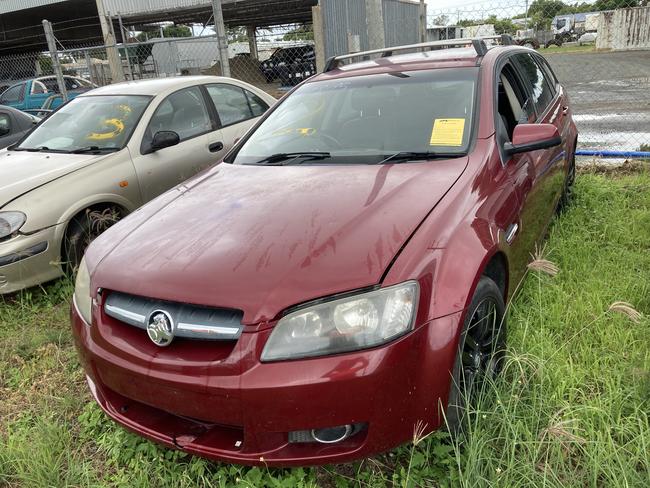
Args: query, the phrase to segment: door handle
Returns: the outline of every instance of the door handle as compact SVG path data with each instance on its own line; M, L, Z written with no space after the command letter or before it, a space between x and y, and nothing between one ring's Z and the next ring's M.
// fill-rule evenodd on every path
M209 145L208 148L210 152L217 152L221 151L224 147L223 143L220 141L218 142L216 142Z

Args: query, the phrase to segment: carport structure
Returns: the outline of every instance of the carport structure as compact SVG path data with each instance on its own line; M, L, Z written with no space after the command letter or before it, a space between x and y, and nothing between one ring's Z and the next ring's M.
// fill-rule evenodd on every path
M72 43L76 40L80 41L110 44L106 40L113 30L120 42L118 19L135 27L160 22L172 22L180 24L214 24L214 12L221 9L224 26L246 26L250 28L266 27L275 25L312 22L312 7L317 6L319 0L6 0L0 3L0 49L16 54L21 52L47 49L47 44L41 25L43 18L51 21L55 26L65 24L65 33L60 40ZM112 30L104 20L108 17L115 23Z
M227 76L243 77L231 71L231 60L238 54L246 54L256 61L282 45L274 42L314 44L315 69L321 70L325 63L325 57L393 45L411 44L418 41L423 30L425 14L424 2L415 0L3 0L0 8L0 79L18 79L40 74L43 58L64 56L64 61L75 70L84 63L88 75L97 68L101 68L100 84L134 78L130 56L139 60L138 76L165 76L181 73L189 68L175 69L180 65L196 61L189 69L214 70L210 74L220 73ZM210 35L192 37L194 43L211 41L211 60L204 59L208 47L201 47L204 54L193 60L181 57L180 51L174 48L182 45L186 53L191 51L189 38L164 36L161 28L161 37L138 42L131 33L135 31L151 32L164 23L203 25ZM167 57L174 70L159 72L161 47L156 58L151 57L151 67L140 69L144 64L139 58L150 56L154 46L168 45ZM243 67L259 75L259 67L245 63L239 57L237 67L233 64L234 72ZM241 53L228 52L229 37L234 44L249 44ZM49 48L44 33L45 19L51 23L52 34ZM295 31L295 40L282 38ZM263 38L255 39L260 30L265 33ZM301 35L308 30L309 36ZM173 61L179 57L178 65Z

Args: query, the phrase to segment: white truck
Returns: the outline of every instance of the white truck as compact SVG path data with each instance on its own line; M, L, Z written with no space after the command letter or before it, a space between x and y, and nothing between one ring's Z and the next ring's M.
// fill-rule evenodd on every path
M553 18L551 25L551 30L554 36L553 39L546 42L546 48L552 44L560 46L565 42L579 41L580 37L587 33L592 33L597 34L600 12L590 12L586 13L560 15Z

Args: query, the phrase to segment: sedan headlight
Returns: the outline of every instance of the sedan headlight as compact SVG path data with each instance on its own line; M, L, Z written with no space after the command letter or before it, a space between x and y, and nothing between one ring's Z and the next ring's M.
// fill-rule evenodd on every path
M20 229L20 227L26 222L26 217L24 213L16 211L9 211L5 212L0 212L0 239L9 236Z
M418 282L409 281L398 285L366 293L330 301L307 307L291 313L282 318L275 327L266 344L261 357L262 361L273 361L327 355L373 347L390 341L413 329L419 294Z
M90 325L92 322L92 300L90 294L90 276L85 262L85 258L82 258L81 262L77 271L75 286L74 299L77 309L84 320Z

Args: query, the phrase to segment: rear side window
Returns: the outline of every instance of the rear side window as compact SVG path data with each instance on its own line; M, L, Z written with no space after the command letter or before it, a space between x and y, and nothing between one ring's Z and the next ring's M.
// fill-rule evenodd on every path
M517 54L515 57L521 69L522 74L529 88L534 106L537 112L538 116L545 112L553 98L554 94L549 83L541 67L535 62L530 54Z
M43 94L47 91L44 85L40 82L36 80L32 82L31 94Z
M76 90L82 87L81 83L76 79L74 78L69 77L65 77L64 80L66 90Z
M557 91L557 86L558 82L557 78L546 60L542 56L536 55L535 60L542 68L544 72L545 78L549 84L551 91L555 94Z
M24 89L25 85L21 84L12 87L8 89L4 92L0 98L0 103L13 103L22 101L24 93Z
M244 91L247 97L254 117L262 115L269 107L262 99L253 93L249 91L244 89Z
M59 91L58 83L55 77L47 77L49 78L44 78L40 80L47 89L48 92L59 93L60 89Z
M248 120L254 117L261 115L268 107L259 97L248 91L236 86L224 84L212 84L206 86L208 93L214 104L219 116L222 126L227 126Z

